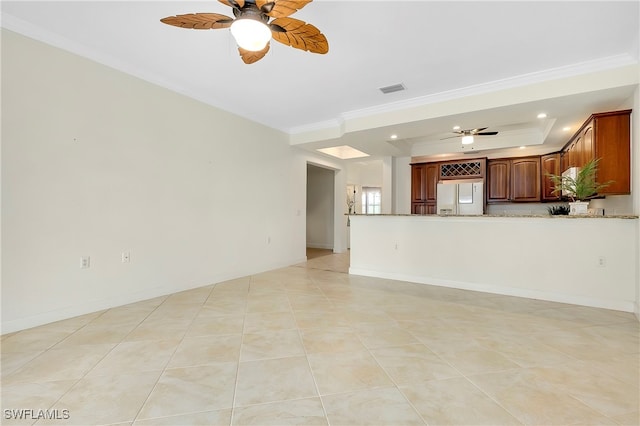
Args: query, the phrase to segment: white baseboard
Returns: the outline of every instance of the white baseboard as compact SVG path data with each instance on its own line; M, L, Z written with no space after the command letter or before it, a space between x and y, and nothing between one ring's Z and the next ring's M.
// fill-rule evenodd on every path
M306 261L306 256L285 262L280 262L263 265L250 270L239 271L213 276L210 283L200 283L189 286L172 286L156 287L103 299L86 301L79 304L41 313L27 317L2 322L0 335L23 330L59 321L112 308L159 297L182 291L189 290L243 277L254 275L271 270L292 266Z
M101 311L107 309L125 305L166 295L173 292L168 289L159 287L147 289L143 291L125 294L110 298L90 301L84 303L33 315L28 317L2 322L1 332L4 334L23 330L54 322L72 318L83 315Z
M335 247L331 244L315 243L307 243L307 248L324 249L332 250Z
M635 303L631 301L603 300L576 295L549 292L483 284L445 280L422 276L417 276L355 268L349 268L349 274L388 279L430 285L504 295L534 299L607 309L633 313L635 310Z

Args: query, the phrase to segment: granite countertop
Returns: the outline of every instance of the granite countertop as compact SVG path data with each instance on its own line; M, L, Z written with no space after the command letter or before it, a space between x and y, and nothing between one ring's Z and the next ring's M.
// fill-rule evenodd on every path
M406 214L344 214L350 216L394 216L399 217L404 216L427 217L456 217L479 218L534 218L557 219L637 219L640 217L636 215L607 215L603 216L599 215L549 215L541 214L537 215L533 214L522 215L496 214L472 215L428 215Z

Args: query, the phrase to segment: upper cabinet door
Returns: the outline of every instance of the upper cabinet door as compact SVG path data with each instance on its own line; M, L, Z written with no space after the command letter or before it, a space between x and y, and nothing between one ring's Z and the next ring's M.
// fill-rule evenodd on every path
M510 167L511 161L507 159L503 159L499 160L487 160L487 202L506 202L510 200Z
M594 158L600 158L596 177L598 182L614 181L610 185L599 192L599 194L631 194L631 176L630 153L631 142L630 131L631 127L629 110L605 114L595 114L593 132Z
M427 164L426 167L426 200L434 202L437 200L437 185L439 178L440 173L438 164Z
M540 161L539 157L531 157L529 158L513 159L511 166L511 200L517 202L525 202L540 201Z
M555 201L560 199L560 193L553 194L555 186L552 181L546 174L561 175L561 163L560 165L561 158L560 153L555 153L542 156L541 159L541 167L542 171L541 182L542 182L541 195L543 201Z
M587 125L587 126L583 132L582 137L582 152L583 162L581 166L594 159L594 155L593 122Z
M614 111L592 114L565 146L562 153L563 163L562 170L572 166L581 167L592 159L600 159L596 176L596 180L600 183L612 181L607 187L599 191L599 195L631 194L631 166L630 162L631 134L631 110Z
M412 169L411 191L412 195L412 202L422 202L426 201L426 165L424 164L411 165Z

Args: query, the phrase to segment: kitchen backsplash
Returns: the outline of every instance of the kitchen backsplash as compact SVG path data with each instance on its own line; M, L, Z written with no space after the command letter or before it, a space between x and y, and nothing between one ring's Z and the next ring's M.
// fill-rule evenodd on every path
M517 203L491 204L487 205L486 214L528 215L548 214L547 208L554 205L565 204L560 202L551 202L549 203ZM591 200L589 208L603 208L605 215L633 215L633 210L631 200L631 196L625 195L614 196L610 195L603 199L599 199Z

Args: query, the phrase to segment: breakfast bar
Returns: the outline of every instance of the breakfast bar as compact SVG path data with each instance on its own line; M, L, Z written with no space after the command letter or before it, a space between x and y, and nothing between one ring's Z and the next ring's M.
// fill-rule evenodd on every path
M514 216L492 215L474 216L404 215L350 215L351 262L349 273L418 283L545 300L633 312L639 280L638 261L638 216L602 216L598 217L556 216Z

